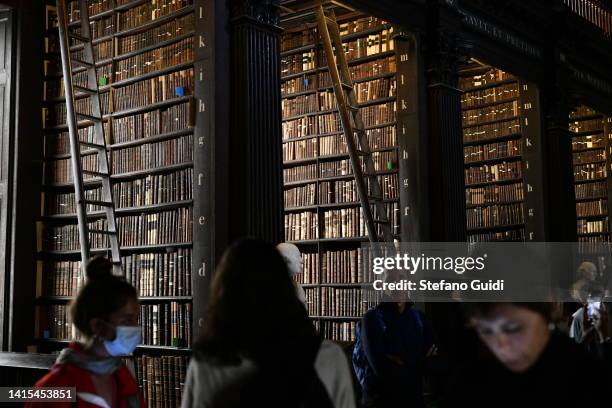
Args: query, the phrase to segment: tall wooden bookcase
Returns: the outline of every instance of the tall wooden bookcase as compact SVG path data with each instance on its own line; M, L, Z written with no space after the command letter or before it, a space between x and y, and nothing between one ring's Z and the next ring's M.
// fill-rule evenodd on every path
M460 72L459 87L464 92L461 99L463 122L467 230L469 242L488 241L538 241L543 239L541 191L543 187L540 112L538 91L535 85L522 80L500 69L488 65L472 59Z
M216 201L212 196L214 178L214 93L215 54L209 42L215 35L215 2L202 0L90 0L90 15L105 122L105 126L120 233L122 259L127 279L139 289L144 342L136 350L136 373L149 407L165 400L178 407L188 355L202 325L209 280L216 257L214 223L211 216ZM50 2L46 7L43 120L45 146L40 219L38 223L37 299L35 336L38 342L32 350L51 352L65 346L72 334L66 306L74 294L79 266L78 244L72 184L69 177L68 144L54 2ZM69 3L71 30L78 26L79 14L74 11L76 3ZM95 179L86 181L86 194L95 196L99 185ZM105 242L93 242L93 253L104 253ZM91 222L95 224L102 213L92 208ZM81 138L88 138L87 123L83 123ZM93 165L85 155L83 166ZM77 96L77 110L82 96Z
M578 241L586 243L610 242L610 231L609 216L610 212L609 203L610 190L612 183L609 176L611 166L610 149L611 145L610 136L612 129L610 125L610 118L585 105L581 105L571 112L569 129L572 133L572 160L574 172Z
M283 124L283 168L285 217L285 239L297 245L303 253L303 273L297 277L305 291L308 310L315 325L326 338L344 342L354 340L355 324L377 299L364 299L360 284L372 281L360 268L361 244L368 241L342 129L336 107L336 103L316 25L308 23L286 29L281 38L281 85ZM412 188L414 160L410 163L407 156L415 151L418 138L418 123L414 121L416 87L414 81L414 43L396 27L380 19L350 12L338 18L341 34L355 86L355 90L372 150L394 234L397 239L406 238L415 227L408 225L410 198L408 186Z

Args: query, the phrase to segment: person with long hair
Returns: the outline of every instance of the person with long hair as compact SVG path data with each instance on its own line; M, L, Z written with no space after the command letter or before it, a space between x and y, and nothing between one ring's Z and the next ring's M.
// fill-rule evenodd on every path
M313 327L303 303L298 299L284 259L274 246L259 240L243 239L230 246L225 252L216 270L211 287L208 311L202 336L194 347L194 355L188 367L181 408L253 407L257 406L280 407L353 408L355 404L351 376L347 360L340 347L331 342L322 340Z
M82 340L71 342L68 348L63 349L48 373L36 383L34 387L76 387L76 403L64 402L46 402L26 403L25 408L58 408L98 406L108 408L144 408L144 403L140 397L136 381L120 357L131 354L140 342L142 328L138 325L139 307L136 289L122 278L112 274L112 264L106 258L96 257L88 262L86 270L87 281L77 294L70 307L72 320L80 335Z

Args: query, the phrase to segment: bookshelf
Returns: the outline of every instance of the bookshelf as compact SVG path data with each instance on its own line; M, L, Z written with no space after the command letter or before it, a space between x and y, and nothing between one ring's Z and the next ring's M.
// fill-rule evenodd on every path
M569 128L572 135L572 160L575 188L578 242L586 243L609 242L610 238L609 215L609 204L610 182L608 176L608 169L610 169L610 119L584 104L571 111L569 117L570 121Z
M360 285L373 280L360 270L361 244L368 241L339 116L336 109L336 102L316 26L312 24L288 29L281 35L281 82L285 240L297 244L303 254L303 273L297 276L304 289L309 315L324 337L340 342L354 341L355 324L368 309L376 304L376 299L364 299ZM398 80L397 29L386 21L359 14L338 17L341 34L355 87L355 91L368 136L394 235L398 238L401 234L400 205L400 144L398 140L398 93L409 86Z
M536 207L542 202L533 196L542 181L536 163L541 162L538 95L536 87L500 69L472 59L459 72L459 87L463 92L461 100L464 154L467 232L469 242L492 241L523 241L538 240L540 232L534 216L540 213Z
M201 169L194 166L194 150L199 147L194 141L199 132L196 122L195 39L196 21L194 0L89 0L89 9L105 124L105 132L112 171L111 179L118 220L123 268L127 279L137 288L141 301L140 321L143 327L143 343L137 349L134 359L138 383L150 407L168 400L178 405L189 353L195 335L194 324L194 270L201 266L200 256L194 256L199 233L194 227L194 174ZM66 306L76 292L80 263L77 223L69 160L69 146L56 24L55 6L46 5L44 69L44 99L42 112L44 140L44 172L42 179L40 217L38 223L36 342L38 352L55 352L74 335ZM86 181L86 198L97 199L100 194L99 180L89 177ZM78 32L79 17L76 3L69 3L69 28ZM82 140L91 140L91 122L79 121L79 133ZM90 206L90 225L95 226L102 222L102 209ZM106 243L102 238L92 241L92 253L105 253ZM96 165L84 152L83 168L91 168ZM70 51L77 57L82 48L75 44ZM77 109L86 99L76 94Z

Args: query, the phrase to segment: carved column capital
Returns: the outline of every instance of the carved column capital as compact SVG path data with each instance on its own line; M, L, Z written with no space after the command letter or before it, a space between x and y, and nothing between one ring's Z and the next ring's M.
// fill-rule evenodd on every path
M430 39L428 50L428 67L429 81L430 85L435 84L443 85L455 88L457 87L457 73L459 64L468 58L471 50L471 44L468 42L447 31L440 30L436 33L434 38Z
M249 21L267 26L278 27L280 15L280 0L228 0L231 8L232 18L233 22L242 21Z

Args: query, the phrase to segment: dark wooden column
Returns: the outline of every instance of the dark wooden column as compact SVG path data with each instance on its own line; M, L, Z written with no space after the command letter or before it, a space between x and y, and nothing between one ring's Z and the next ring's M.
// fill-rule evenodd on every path
M546 117L545 136L545 158L547 174L546 181L547 189L545 203L545 210L548 215L548 242L577 242L575 195L571 145L571 134L568 127L571 104L571 99L567 91L567 82L563 80L565 76L561 70L557 70L557 79L553 86L548 88L544 96L544 112Z
M233 2L230 27L231 49L231 84L230 139L231 151L229 164L231 189L230 209L230 238L247 235L261 238L273 242L281 242L283 237L282 164L280 88L280 58L279 43L280 29L277 25L279 16L278 0L241 0Z
M429 175L430 241L466 241L466 219L463 142L460 99L461 92L457 87L458 42L454 36L441 30L430 35L427 57L427 81L429 136Z

